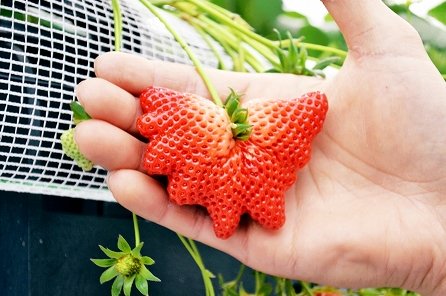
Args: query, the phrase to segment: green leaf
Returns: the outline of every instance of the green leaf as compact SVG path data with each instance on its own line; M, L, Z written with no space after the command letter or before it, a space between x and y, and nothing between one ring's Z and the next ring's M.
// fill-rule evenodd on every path
M121 252L116 252L104 247L100 245L99 246L99 247L108 257L118 259L125 255L125 253Z
M154 275L143 265L139 274L145 279L151 281L160 282L161 280Z
M135 285L136 287L141 293L142 294L147 296L148 294L148 283L146 279L140 275L138 274L136 277L135 281Z
M231 89L231 93L230 94L227 98L225 106L226 111L229 117L233 117L232 116L235 110L237 110L237 109L239 105L239 97L235 92L235 91Z
M428 14L436 19L446 25L446 1L433 8L428 12Z
M307 21L308 21L308 18L304 15L296 11L286 11L282 13L281 16L285 16L291 18L297 19L301 19Z
M215 276L210 270L206 269L205 272L205 276L209 278L215 278Z
M137 275L134 275L130 277L125 277L124 279L124 283L123 287L124 293L125 296L129 296L131 295L131 291L134 280L136 276Z
M231 121L234 123L244 123L247 121L248 115L248 110L244 108L242 108L236 110L231 117Z
M118 275L115 279L112 285L111 290L111 295L114 296L119 296L122 290L124 282L124 278L122 275Z
M101 274L100 279L100 283L102 284L108 281L109 281L118 275L119 275L118 270L117 272L114 266L111 266Z
M94 264L100 267L109 267L113 265L117 262L117 260L112 258L108 258L110 259L90 259Z
M142 259L143 264L146 265L152 265L156 262L153 259L147 256L143 256Z
M272 68L267 70L263 73L281 73L281 70L279 69Z
M117 246L119 250L123 251L121 252L129 253L131 252L131 248L127 241L120 235L119 234Z
M78 103L79 102L73 101L75 102L70 103L70 109L71 109L73 113L73 117L75 124L79 123L83 121L91 119L91 118L87 112L85 110L83 106Z
M341 60L341 58L337 57L330 57L319 60L315 65L314 65L312 69L315 70L322 70L326 68L328 66L334 63L340 62Z
M303 69L307 68L306 67L306 63L308 55L308 53L305 47L301 45L300 50L299 56L300 66Z
M133 250L131 250L132 255L134 255L136 257L140 257L141 255L141 250L144 244L144 242L140 242Z

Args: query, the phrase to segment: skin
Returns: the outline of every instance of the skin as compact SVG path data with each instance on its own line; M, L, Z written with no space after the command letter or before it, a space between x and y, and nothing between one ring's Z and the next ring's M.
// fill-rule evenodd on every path
M144 144L136 136L135 120L140 113L137 96L144 87L155 85L208 96L207 90L192 67L148 60L127 54L107 53L96 59L95 68L97 77L81 82L77 89L78 98L94 119L80 124L76 129L76 140L82 152L95 163L109 169L108 185L118 202L142 217L228 253L247 265L264 272L285 277L344 287L394 286L414 290L426 295L446 295L446 84L426 55L419 37L413 28L389 10L378 0L349 1L345 0L326 0L325 4L343 32L349 47L349 54L344 66L333 78L326 80L282 74L245 74L206 70L223 98L228 94L230 87L244 94L244 100L257 97L293 98L311 90L323 90L328 96L330 109L323 130L314 143L312 160L298 175L298 180L286 193L287 221L279 231L266 231L254 223L243 225L228 241L215 238L210 219L196 207L179 207L170 203L165 189L152 178L141 171L140 164Z

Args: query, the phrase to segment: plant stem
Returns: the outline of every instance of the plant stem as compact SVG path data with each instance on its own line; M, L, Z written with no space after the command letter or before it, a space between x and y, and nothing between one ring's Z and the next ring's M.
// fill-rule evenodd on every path
M211 279L210 278L210 273L205 267L201 257L198 249L195 243L192 239L187 239L181 235L177 233L178 236L180 240L195 262L199 268L201 272L205 288L206 294L206 296L215 296L215 294Z
M236 57L237 53L233 53L236 52L244 51L243 46L241 43L241 38L235 38L233 34L221 28L221 25L217 24L212 20L203 15L201 15L197 18L193 20L206 31L210 35L218 42L221 44L236 63L238 59ZM263 68L258 61L249 51L245 50L245 54L246 62L253 67L256 72L263 72ZM235 51L226 50L228 46ZM259 51L255 48L259 53Z
M218 62L218 69L225 70L226 70L226 67L222 57L215 46L210 39L210 36L207 34L205 32L202 28L197 25L196 25L191 22L190 23L200 35L209 47L214 54Z
M134 213L132 213L133 219L134 230L135 240L135 247L139 245L140 243L140 238L139 225L137 215Z
M261 43L270 48L275 48L276 46L272 41L259 35L243 26L238 25L233 19L222 13L218 10L211 6L207 2L199 0L184 0L196 6L201 9L220 22L240 32Z
M309 296L313 296L313 293L310 286L309 285L309 284L303 281L300 282L303 289L305 293Z
M119 0L112 0L112 6L114 18L114 38L115 36L114 43L115 51L119 52L120 50L121 52L122 45L121 40L122 42L122 14ZM135 247L139 245L140 243L140 235L138 219L135 213L132 212L134 230L135 242Z
M293 43L297 45L301 45L305 46L306 49L310 49L334 54L344 58L347 56L347 52L343 50L331 47L315 44L302 42L300 39L295 39L294 38ZM284 40L280 41L273 41L273 42L276 46L280 46L280 45L284 48L288 48L290 45L290 40Z
M122 40L122 14L120 6L119 0L112 0L112 6L114 18L114 45L115 51L120 51L122 46L121 44Z
M190 58L196 69L196 70L203 80L212 98L216 105L223 107L223 103L220 98L217 91L208 77L205 72L200 61L191 50L187 43L184 40L175 30L169 23L159 12L157 7L153 5L150 1L146 0L139 0L145 7L149 9L151 13L159 19L161 23L163 23L166 28L180 45Z

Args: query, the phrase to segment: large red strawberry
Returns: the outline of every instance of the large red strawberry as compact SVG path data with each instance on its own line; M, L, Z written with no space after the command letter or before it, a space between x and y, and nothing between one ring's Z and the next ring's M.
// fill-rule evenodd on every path
M149 140L145 149L143 165L149 175L168 175L168 192L171 200L180 205L200 205L206 208L213 222L216 235L221 238L228 238L235 230L240 220L240 216L246 213L265 228L276 229L282 226L285 220L284 192L296 181L296 172L310 160L311 141L322 128L328 106L325 95L318 92L309 93L299 98L289 99L256 99L246 102L243 109L239 104L238 98L233 92L223 109L206 99L193 94L180 93L169 89L157 87L149 87L140 94L140 102L144 114L138 118L137 125L141 134Z

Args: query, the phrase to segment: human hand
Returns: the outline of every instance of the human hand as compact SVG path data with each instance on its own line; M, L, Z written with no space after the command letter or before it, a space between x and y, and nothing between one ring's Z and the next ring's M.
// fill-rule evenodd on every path
M270 274L344 287L397 286L419 291L428 295L444 295L446 291L446 209L443 205L446 199L446 85L428 58L415 31L401 19L389 11L379 0L357 1L326 1L326 5L342 30L349 47L349 56L336 76L328 80L280 74L246 74L207 70L222 97L226 97L230 87L243 94L244 101L258 97L290 98L315 89L327 92L330 107L323 131L314 141L312 161L298 173L298 181L286 192L287 222L278 231L268 231L254 223L241 227L228 241L215 238L210 219L194 207L180 207L169 203L165 189L153 179L142 172L140 164L144 143L138 140L135 121L140 112L136 96L147 86L154 85L207 96L207 90L192 67L145 60L131 55L113 53L102 55L96 62L96 78L84 81L78 86L78 96L88 113L95 119L80 124L76 130L76 139L82 152L95 163L110 170L108 184L118 202L138 215L226 252L247 265Z

